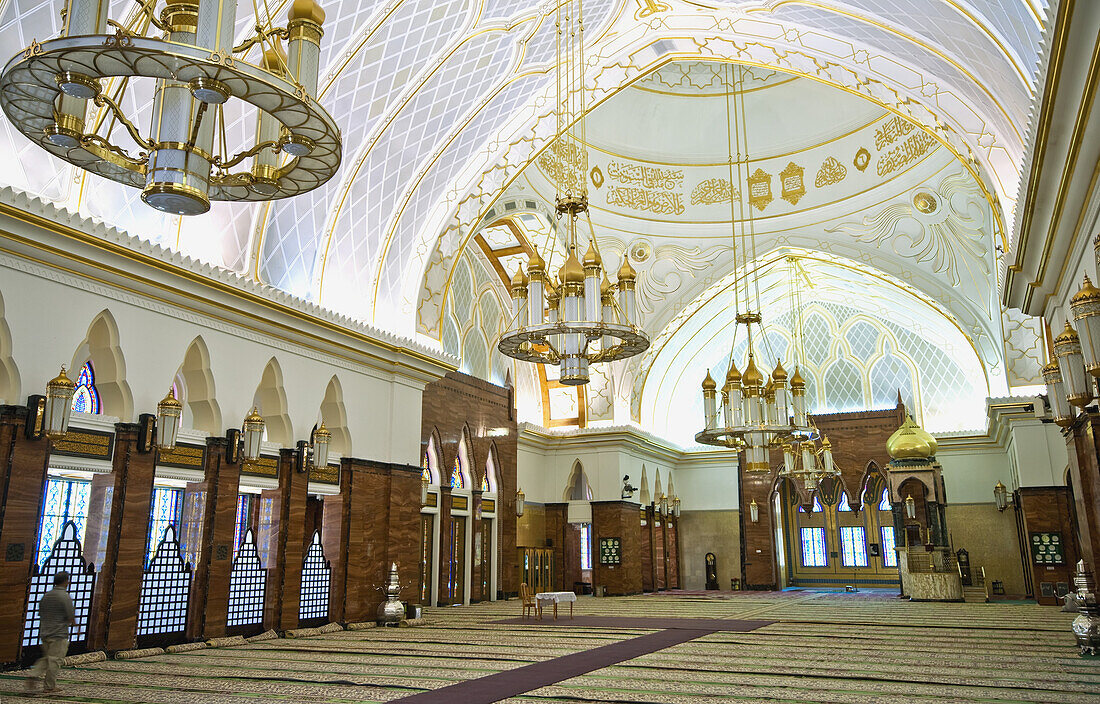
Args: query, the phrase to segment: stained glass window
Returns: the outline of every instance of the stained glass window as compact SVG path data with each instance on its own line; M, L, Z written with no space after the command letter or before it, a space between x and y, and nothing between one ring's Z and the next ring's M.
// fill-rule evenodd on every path
M580 543L581 557L581 570L592 570L591 539L591 524L584 522L581 526L581 539Z
M66 521L73 521L75 528L75 540L83 541L87 519L90 489L90 483L64 479L48 479L46 488L41 522L39 528L37 562L40 566L45 563L54 544L60 536L62 527Z
M422 464L422 470L421 477L422 481L426 481L431 483L432 479L428 463L428 458L425 454Z
M842 491L840 497L840 501L837 508L838 511L851 511L853 510L849 502L846 492Z
M882 542L882 554L884 567L897 567L897 555L895 551L896 546L894 528L893 526L881 526Z
M823 512L824 509L817 496L815 494L811 512L816 513ZM805 509L800 504L799 508L799 512L806 513Z
M243 540L244 533L247 529L249 525L249 519L253 497L251 494L239 494L237 504L235 524L235 535L233 547L234 555Z
M147 566L152 559L156 548L162 537L166 528L170 525L178 532L180 527L180 518L182 511L182 502L183 494L182 490L155 486L150 507L150 515L146 559Z
M481 486L481 492L487 492L491 491L490 486L488 479L488 475L487 474L482 477Z
M827 567L824 527L806 527L801 529L802 557L804 567Z
M882 494L881 499L878 505L878 510L887 511L892 511L892 506L890 500L889 492L888 488L883 490Z
M842 565L850 567L866 567L868 564L864 526L840 526Z
M456 457L451 475L450 484L452 489L461 489L465 488L463 475L461 469L460 461Z
M99 394L95 386L94 372L90 360L83 367L78 377L72 403L72 412L97 414L101 413Z

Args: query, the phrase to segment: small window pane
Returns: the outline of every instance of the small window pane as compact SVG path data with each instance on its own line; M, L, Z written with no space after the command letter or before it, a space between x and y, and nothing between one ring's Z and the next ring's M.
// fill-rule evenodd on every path
M803 565L807 567L823 567L827 566L825 543L824 528L818 527L801 528L801 534Z
M592 570L591 540L591 525L587 523L581 525L581 570Z
M865 538L865 529L861 526L842 526L840 529L842 565L850 567L864 567L868 566L867 554Z
M897 555L895 551L896 546L894 528L893 526L881 526L882 542L882 553L884 566L893 567L897 567Z
M878 506L878 509L882 511L892 511L892 508L890 500L889 492L888 488L883 490L882 496Z

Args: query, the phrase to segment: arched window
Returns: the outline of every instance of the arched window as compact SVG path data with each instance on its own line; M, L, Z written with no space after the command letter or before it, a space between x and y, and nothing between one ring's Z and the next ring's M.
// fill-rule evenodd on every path
M881 499L878 505L878 510L887 511L892 511L892 506L890 500L889 492L888 488L884 488L882 494Z
M481 489L482 492L490 492L490 485L488 479L488 475L486 474L482 476Z
M824 511L823 507L819 500L815 494L812 509L812 513L819 513ZM800 505L798 511L804 513L807 511Z
M490 451L487 458L481 484L481 492L493 492L497 491L497 485L496 470L492 451Z
M456 457L453 467L450 480L450 485L452 489L465 489L463 474L461 468L460 460Z
M426 482L431 483L432 479L430 470L429 469L429 462L427 454L425 454L422 463L422 470L421 479Z
M76 382L76 388L72 403L72 412L99 414L101 410L99 394L95 386L94 373L90 360L83 366Z
M840 501L837 508L838 511L852 511L846 492L842 491L840 497Z

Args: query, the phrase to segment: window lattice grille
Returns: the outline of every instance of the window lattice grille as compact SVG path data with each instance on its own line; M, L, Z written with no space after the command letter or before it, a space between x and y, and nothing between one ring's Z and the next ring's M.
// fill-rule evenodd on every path
M266 582L266 570L262 567L251 528L245 532L244 539L236 554L230 579L229 592L228 626L246 626L262 623L263 617Z
M184 561L174 527L168 524L164 530L153 557L150 561L143 576L138 615L137 636L183 632L186 626L189 594L192 578L191 565Z
M54 577L59 571L67 571L71 577L68 592L74 604L75 619L70 629L70 642L79 642L86 638L89 611L96 576L92 565L84 560L76 526L72 521L68 521L61 528L60 536L53 546L47 559L31 576L23 638L23 646L38 645L40 623L38 605L43 595L52 588Z
M88 513L90 490L90 483L64 479L49 479L44 498L42 517L39 528L37 564L42 565L49 555L50 551L60 535L63 525L68 521L73 521L75 528L75 537L78 541L83 539Z
M325 559L319 531L315 531L304 560L299 615L299 620L327 617L329 608L331 568L329 561Z

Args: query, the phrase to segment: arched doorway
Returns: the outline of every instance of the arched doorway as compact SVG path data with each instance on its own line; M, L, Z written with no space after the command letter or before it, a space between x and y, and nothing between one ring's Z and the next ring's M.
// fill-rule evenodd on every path
M418 599L421 605L431 605L438 593L439 581L439 553L436 538L439 529L438 525L440 506L441 463L437 431L432 431L422 458L422 473L421 478L424 485L421 513L421 535L419 561L419 576Z

